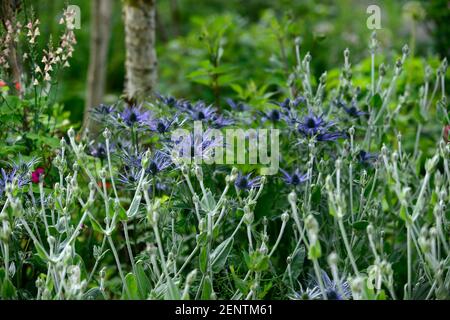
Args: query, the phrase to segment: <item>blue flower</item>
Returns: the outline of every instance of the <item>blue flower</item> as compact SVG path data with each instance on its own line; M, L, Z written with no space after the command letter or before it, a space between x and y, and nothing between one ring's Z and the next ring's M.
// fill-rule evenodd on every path
M151 131L156 132L160 134L164 134L169 132L172 125L177 122L178 118L177 119L177 115L176 115L171 119L163 117L161 118L157 118L150 120L149 125Z
M307 181L308 177L308 174L301 174L298 168L293 171L292 174L290 174L284 170L280 168L280 170L283 174L284 175L283 179L285 182L286 183L290 185L297 186L306 181Z
M332 133L321 133L316 136L316 140L324 142L325 141L334 141L340 138L347 138L347 134L344 132L334 132Z
M342 290L342 292L340 292L338 285L332 280L331 280L327 274L327 273L322 270L322 280L324 287L325 293L327 297L328 300L347 300L351 298L351 290L349 285L347 281L340 281L340 286ZM318 282L316 278L316 281L315 281L318 287Z
M281 120L282 119L282 115L280 111L276 109L273 109L268 112L262 112L263 118L262 116L262 120L263 122L268 121L275 123Z
M158 100L164 104L169 107L177 107L178 101L177 99L171 96L165 96L158 94L156 94Z
M159 151L156 151L154 155L150 161L148 166L145 172L154 176L158 174L160 172L169 167L172 163L170 157L166 154L158 150Z
M133 127L138 128L143 126L144 125L149 123L150 119L150 111L146 110L143 110L141 106L132 106L130 107L126 107L123 111L118 114L119 118L125 126L130 128Z
M126 165L122 168L122 172L119 173L118 181L125 185L127 185L131 188L134 188L138 183L140 176L140 171L141 171L138 167L131 165L132 166Z
M29 177L23 173L19 173L17 169L18 168L13 168L8 172L1 168L0 173L1 171L0 180L0 196L1 198L5 190L7 184L11 184L15 183L15 184L18 188L22 188L22 187L30 182Z
M244 175L240 172L236 178L235 183L235 187L239 190L248 190L259 187L260 183L261 177L259 177L251 178L251 173Z
M365 112L361 111L358 109L356 104L357 104L355 100L352 101L351 106L347 106L347 104L343 101L340 99L335 102L335 103L339 108L343 108L346 113L350 116L356 118L360 118L358 117L368 114Z
M206 122L208 121L212 121L216 115L216 109L211 106L206 106L205 102L199 101L193 106L189 109L187 111L191 117L193 121L202 121Z
M371 164L378 159L378 154L374 153L366 152L365 150L361 150L358 155L359 162L362 164Z
M209 159L214 155L214 151L216 147L224 147L223 140L217 138L212 134L212 130L208 129L201 135L191 133L187 136L182 136L177 140L167 144L166 146L167 152L171 154L180 160L191 160L192 157L197 157L205 159Z
M299 105L304 104L306 103L306 99L302 96L299 96L294 99L287 98L282 102L272 102L272 103L277 105L283 109L286 110L290 110L294 108L297 108Z
M319 116L314 115L313 113L310 113L302 119L298 124L298 131L306 137L311 138L315 137L317 141L334 141L340 138L346 137L346 134L342 132L329 132L329 130L335 123L331 121L328 122L324 120L323 115Z
M302 119L298 124L298 128L299 132L308 137L312 137L320 133L326 133L330 127L334 126L334 122L327 122L324 120L322 115L320 116L316 116L312 113L310 113Z
M96 144L94 144L90 146L89 150L89 154L94 157L101 159L106 159L107 155L107 148L105 143L99 142ZM110 145L110 152L113 152L115 149L113 145Z
M219 129L233 124L234 122L232 119L224 117L223 115L217 115L217 114L213 116L212 121L212 126Z
M92 115L93 119L99 122L103 122L104 121L115 112L115 106L111 106L103 104L101 104L95 107L90 111Z
M227 99L226 100L227 104L231 107L231 109L236 111L238 112L242 112L246 111L250 109L248 105L247 105L242 102L236 102L229 98Z

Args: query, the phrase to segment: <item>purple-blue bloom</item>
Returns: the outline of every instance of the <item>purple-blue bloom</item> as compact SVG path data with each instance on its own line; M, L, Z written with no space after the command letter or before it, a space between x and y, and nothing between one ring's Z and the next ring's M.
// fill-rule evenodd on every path
M92 109L91 112L93 119L99 122L102 122L108 119L108 117L112 115L115 111L115 106L111 105L100 104Z
M327 122L323 117L323 115L317 116L310 112L310 113L301 120L298 124L298 131L306 137L310 138L315 137L317 141L334 141L340 138L346 137L346 134L342 132L329 132L329 130L335 123L332 121Z
M251 173L244 175L240 172L236 178L235 183L235 187L240 190L248 190L259 187L260 183L261 177L259 177L251 178Z
M232 110L234 110L238 112L242 112L246 111L250 109L249 106L242 102L236 102L230 98L226 99L227 104L231 107Z
M118 114L119 119L122 120L122 123L129 128L134 127L136 128L141 127L146 124L148 124L151 119L151 115L150 111L146 110L145 110L140 106L129 106L131 107L126 107L123 111Z
M280 168L280 172L281 171L283 175L283 179L285 182L285 183L290 185L297 186L304 182L308 180L308 175L307 173L303 174L301 174L299 169L298 168L293 171L292 174L290 174L286 171Z
M358 155L359 162L362 164L371 164L378 159L378 154L374 153L366 152L365 150L361 150Z
M146 173L153 175L153 176L158 174L160 172L169 167L172 163L170 157L166 154L158 150L150 160L149 164L146 170Z
M346 113L350 116L355 118L359 118L359 117L367 114L367 113L362 111L357 108L356 102L354 99L351 103L351 106L349 106L342 100L340 99L334 102L338 108L343 108Z

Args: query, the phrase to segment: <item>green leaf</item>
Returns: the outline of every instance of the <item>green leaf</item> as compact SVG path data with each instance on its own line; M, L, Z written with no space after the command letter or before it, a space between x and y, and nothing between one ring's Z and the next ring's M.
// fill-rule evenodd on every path
M181 299L181 295L179 290L178 288L171 278L169 278L167 282L167 288L166 295L166 299L173 300L179 300Z
M368 221L364 220L359 220L361 221L357 221L352 224L352 227L357 230L365 230L367 227L369 223Z
M144 269L143 262L139 260L136 264L136 279L137 277L139 291L142 298L147 298L150 293L151 289L151 284L149 279L146 274Z
M203 280L202 287L201 299L204 300L210 300L213 292L213 289L211 281L209 277L210 276L205 276Z
M209 189L205 192L207 193L202 197L200 204L200 207L206 212L211 212L215 209L216 203L216 202L210 190Z
M310 246L308 253L308 259L312 260L320 258L322 254L321 249L320 243L318 240L317 242Z
M93 228L94 230L103 234L104 232L104 231L99 222L89 213L89 217Z
M375 109L377 109L381 108L383 102L381 96L377 93L371 98L370 102L370 106Z
M140 299L138 287L136 278L132 273L128 273L125 277L125 285L127 286L128 290L128 292L125 287L124 285L123 292L123 298L130 300L136 300Z
M232 248L233 244L233 238L231 237L224 241L213 251L211 255L212 265L212 269L215 273L216 272L220 271L224 266Z
M137 213L139 209L140 201L141 203L141 197L139 196L135 196L137 197L134 197L132 202L129 208L126 213L126 215L130 218L134 217Z
M17 293L16 289L12 283L9 279L5 279L3 282L1 290L1 295L2 299L17 299Z
M200 270L203 274L206 273L207 266L208 260L207 250L206 246L205 246L201 248L199 256L199 266Z
M88 290L88 291L83 294L83 300L104 300L104 298L102 293L99 287L95 287Z

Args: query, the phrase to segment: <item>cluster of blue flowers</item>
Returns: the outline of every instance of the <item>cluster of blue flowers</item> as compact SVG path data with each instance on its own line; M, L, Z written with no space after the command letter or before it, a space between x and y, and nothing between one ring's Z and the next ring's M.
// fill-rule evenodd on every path
M336 121L327 120L323 114L317 115L309 107L305 97L299 96L293 99L287 98L281 102L271 102L275 107L265 111L255 111L246 103L227 99L226 101L230 110L221 110L202 101L192 102L186 100L157 94L158 109L165 109L172 113L172 117L162 116L141 105L126 106L121 108L117 105L108 106L102 104L95 108L92 113L93 119L101 123L106 127L115 128L117 132L125 131L134 136L129 136L116 135L116 139L110 145L111 152L118 150L117 154L123 163L119 181L126 185L136 183L139 177L143 153L142 147L137 144L139 135L145 138L153 133L159 136L159 141L163 143L159 150L154 150L154 156L146 170L146 174L155 175L173 165L170 155L175 143L181 152L190 151L190 155L180 154L180 157L199 154L203 156L216 146L215 141L204 138L207 133L199 140L193 134L190 140L170 141L168 137L172 130L195 121L200 121L210 128L221 128L242 122L241 113L252 114L254 121L268 122L275 125L283 123L286 128L300 138L304 138L318 142L329 142L348 138L346 131L338 130ZM299 187L311 177L297 168L281 169L281 178L284 183L294 188ZM337 99L330 105L344 111L349 117L356 118L363 117L366 113L358 109L355 99L349 105L342 99ZM251 178L251 174L240 173L235 182L236 188L240 190L249 190L259 186L259 177ZM106 156L106 145L102 142L96 142L90 146L90 155L104 160ZM377 155L361 150L359 154L359 159L362 164L369 165L376 160ZM304 110L308 110L307 114L302 114ZM185 146L181 143L190 144Z

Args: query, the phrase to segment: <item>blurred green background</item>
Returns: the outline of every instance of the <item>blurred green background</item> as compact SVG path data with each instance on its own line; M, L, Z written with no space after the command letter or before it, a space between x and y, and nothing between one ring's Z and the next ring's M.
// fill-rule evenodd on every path
M243 98L243 95L255 92L275 91L286 83L286 71L294 62L294 39L300 36L302 40L302 56L308 51L312 54L313 74L318 77L324 71L343 66L343 51L347 46L351 51L351 60L355 64L368 55L367 45L371 31L365 26L369 14L365 11L370 4L377 4L381 10L381 28L378 32L382 52L388 57L395 55L406 42L413 47L413 53L427 58L448 56L449 22L450 15L449 2L445 0L423 1L362 1L358 0L324 1L300 0L293 1L281 0L157 0L157 51L159 62L159 77L158 92L191 99L203 99L212 102L215 97L208 84L208 71L211 66L208 44L218 40L223 50L220 69L221 74L219 82L222 102L227 97ZM81 29L75 30L78 42L70 68L66 70L60 83L59 100L71 114L71 121L81 122L85 101L87 72L89 60L90 0L72 0L67 3L63 1L28 1L41 21L42 42L47 41L52 34L55 39L58 33L58 21L66 4L79 6L81 10ZM104 102L114 102L123 92L125 53L121 1L114 0L112 23L112 33L109 47L107 85Z

